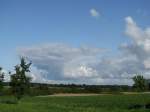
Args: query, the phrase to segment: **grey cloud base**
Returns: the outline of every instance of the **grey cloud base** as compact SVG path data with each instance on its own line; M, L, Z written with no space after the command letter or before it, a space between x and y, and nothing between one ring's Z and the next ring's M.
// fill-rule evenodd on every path
M104 57L105 53L103 49L84 46L82 47L73 47L65 44L59 43L55 43L43 44L38 46L30 47L19 48L19 54L26 57L33 62L32 73L33 81L37 82L58 83L71 83L84 84L82 83L89 84L104 84L102 85L111 84L126 84L130 85L133 84L132 79L134 75L139 73L144 75L146 78L150 78L150 36L150 27L143 30L135 23L131 17L126 17L125 22L126 20L126 35L131 38L131 43L125 43L119 46L120 53L116 56L112 57Z

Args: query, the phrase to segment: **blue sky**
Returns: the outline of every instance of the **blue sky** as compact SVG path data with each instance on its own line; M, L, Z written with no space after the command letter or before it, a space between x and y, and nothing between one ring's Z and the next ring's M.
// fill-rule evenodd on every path
M107 0L0 0L0 57L1 55L0 61L0 65L6 69L11 69L18 61L18 54L17 49L21 47L27 47L47 43L61 43L69 45L74 47L78 47L84 45L99 48L107 49L111 52L107 55L111 56L118 54L118 48L121 44L125 42L130 43L131 40L125 35L125 18L129 16L133 18L138 24L142 28L149 27L150 23L150 9L149 4L150 6L150 0L117 0L113 1ZM90 12L93 8L98 14L98 16L92 16Z

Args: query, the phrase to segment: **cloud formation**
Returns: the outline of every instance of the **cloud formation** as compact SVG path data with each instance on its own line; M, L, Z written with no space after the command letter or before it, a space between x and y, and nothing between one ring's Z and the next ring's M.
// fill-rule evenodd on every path
M138 26L134 20L130 17L126 17L125 20L126 24L126 28L125 33L131 39L131 43L122 43L119 47L120 54L112 57L105 57L104 54L105 54L104 49L98 48L86 47L88 46L76 47L70 46L65 44L55 43L44 44L36 46L30 47L24 47L19 49L19 54L28 58L33 61L34 67L32 74L33 79L38 82L61 83L70 83L103 84L126 84L130 85L133 83L131 78L136 74L139 73L143 74L146 78L150 78L150 28L143 29Z
M131 44L127 44L123 46L122 45L122 49L124 49L126 53L131 54L129 55L134 55L143 65L146 70L149 70L150 68L149 64L150 66L150 28L147 28L144 30L137 26L137 25L133 20L131 17L128 17L125 19L127 24L126 25L127 29L126 27L126 34L132 39L133 43Z
M35 74L39 77L41 77L37 71L38 70L43 76L43 74L48 75L41 78L40 79L46 80L45 79L57 80L60 81L69 79L70 80L76 80L80 77L85 78L96 76L96 70L90 67L90 64L95 63L96 59L104 50L104 49L97 48L93 48L84 46L78 48L63 44L57 43L53 43L49 44L43 44L43 45L26 48L19 49L19 53L24 56L29 58L29 59L33 61L35 67L34 68L34 72L36 72ZM38 81L38 80L37 76L33 76L36 81Z
M96 9L92 8L91 10L90 8L90 13L92 17L99 17L100 15L100 14Z

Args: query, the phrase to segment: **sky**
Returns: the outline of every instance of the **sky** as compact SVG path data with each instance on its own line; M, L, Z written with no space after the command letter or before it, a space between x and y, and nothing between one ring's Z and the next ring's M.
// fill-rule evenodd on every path
M97 0L0 0L0 64L4 69L6 71L13 71L14 67L19 61L19 56L24 56L33 63L30 74L33 78L33 82L56 83L99 84L126 84L130 85L133 83L131 79L135 74L141 74L150 79L150 5L150 1L148 0Z

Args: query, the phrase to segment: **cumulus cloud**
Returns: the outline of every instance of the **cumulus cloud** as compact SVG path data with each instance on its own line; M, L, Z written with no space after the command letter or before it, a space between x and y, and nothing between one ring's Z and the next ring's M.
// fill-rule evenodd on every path
M83 77L88 78L92 77L93 79L93 77L98 75L96 70L92 68L85 65L71 66L70 63L68 67L68 65L64 67L64 77L71 78L80 78L78 77L82 78Z
M93 68L89 66L97 61L96 58L100 57L101 53L104 52L104 49L87 47L86 46L82 46L78 48L69 46L69 45L57 43L52 43L50 44L45 44L37 46L25 48L21 48L19 49L19 53L23 56L28 57L34 64L34 70L31 70L35 73L32 73L34 81L38 81L38 79L52 79L50 80L60 81L69 79L70 80L76 80L80 77L81 78L87 78L96 76L96 70ZM43 76L43 78L40 76L44 74L48 75L47 76ZM36 66L36 70L35 68Z
M99 17L100 15L100 14L96 9L92 8L91 10L90 8L90 13L92 17Z
M150 28L143 29L139 27L135 21L130 17L126 17L125 20L126 24L126 28L125 33L127 37L130 37L131 41L130 43L124 43L119 46L119 51L120 51L119 55L107 57L104 56L104 49L98 48L89 47L85 46L77 47L70 46L65 44L55 43L44 44L31 47L27 47L19 48L19 54L24 56L28 58L33 61L34 65L32 74L34 81L41 82L39 81L50 83L70 83L103 84L126 84L131 85L133 83L131 78L135 75L139 73L143 74L146 78L150 78Z
M131 39L132 37L133 42L132 44L128 44L122 48L125 50L131 55L135 55L144 67L146 69L150 69L150 30L149 30L150 28L143 29L141 28L137 25L136 24L131 17L127 17L126 20L127 25L126 23L127 30L126 28L126 33Z

